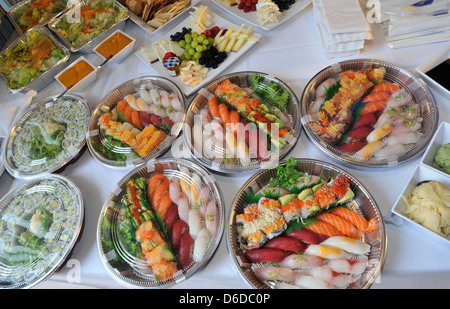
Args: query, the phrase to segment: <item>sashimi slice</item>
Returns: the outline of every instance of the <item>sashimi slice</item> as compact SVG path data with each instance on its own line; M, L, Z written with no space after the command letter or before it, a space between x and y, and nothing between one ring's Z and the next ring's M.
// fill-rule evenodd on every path
M377 122L377 118L374 113L368 113L364 115L363 115L357 120L354 122L352 128L355 129L359 128L360 127L372 126L373 125Z
M361 233L353 224L338 216L334 215L331 213L322 213L316 216L316 217L319 221L320 222L324 222L329 224L335 227L345 235L353 239L357 239L361 237ZM334 237L338 237L340 236L336 236Z
M306 227L305 228L307 229L317 233L329 236L341 236L345 235L333 226L324 222L313 222Z
M374 230L378 229L378 223L376 219L375 218L368 221L361 215L355 211L349 209L344 207L340 207L332 210L331 213L332 213L343 218L348 221L352 223L361 231L365 233L374 231Z
M382 92L386 92L393 93L401 89L400 85L396 83L391 83L385 82L387 83L381 83L376 85L372 88L371 93Z
M388 100L391 96L391 93L387 92L378 92L374 93L371 93L364 97L362 101L363 102L371 102L380 101L384 101Z

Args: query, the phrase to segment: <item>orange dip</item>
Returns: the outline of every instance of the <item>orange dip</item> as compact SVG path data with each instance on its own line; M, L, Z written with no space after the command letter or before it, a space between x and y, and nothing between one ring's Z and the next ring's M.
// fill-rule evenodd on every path
M93 71L94 71L94 68L85 61L84 60L80 60L74 65L63 72L58 78L61 83L67 88L73 87L73 86L84 78Z
M105 58L107 58L112 55L113 56L117 54L119 52L125 47L129 44L130 44L132 40L130 38L119 32L116 33L106 40L96 48L96 51Z

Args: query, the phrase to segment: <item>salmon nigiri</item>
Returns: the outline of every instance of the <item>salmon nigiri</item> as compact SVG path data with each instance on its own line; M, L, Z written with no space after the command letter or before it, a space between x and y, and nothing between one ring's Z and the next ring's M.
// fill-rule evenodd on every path
M325 222L313 222L306 227L305 228L316 233L332 237L333 236L344 236L344 234L338 230L338 229L331 225Z
M365 115L374 113L378 111L384 110L387 104L387 102L385 101L372 101L370 102L366 102L366 103L361 109L360 116L364 116Z
M371 93L384 92L394 93L395 92L401 89L401 87L396 83L380 83L382 84L378 84L372 88Z
M345 235L353 239L359 239L361 235L361 232L351 223L342 218L331 213L322 213L316 216L319 221L319 222L323 222L328 223L333 226L335 227Z
M217 97L213 96L208 100L208 104L210 112L212 116L212 117L220 119L219 107L218 109L219 103Z
M362 101L365 102L366 102L385 101L391 97L391 93L387 92L374 92L376 93L371 93L364 97Z
M376 230L378 226L376 219L367 220L361 215L355 211L349 209L344 207L339 207L334 209L330 212L342 218L343 218L348 221L353 223L358 229L364 233L370 232Z

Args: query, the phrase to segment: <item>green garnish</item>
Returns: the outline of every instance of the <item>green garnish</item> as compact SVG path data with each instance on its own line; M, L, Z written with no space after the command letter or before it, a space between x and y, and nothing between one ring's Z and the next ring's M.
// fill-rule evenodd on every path
M269 181L270 186L274 187L278 185L283 188L288 189L296 185L297 179L303 175L303 172L297 170L297 162L295 158L291 157L286 160L286 165L279 165L276 167L277 173L277 178L271 178Z

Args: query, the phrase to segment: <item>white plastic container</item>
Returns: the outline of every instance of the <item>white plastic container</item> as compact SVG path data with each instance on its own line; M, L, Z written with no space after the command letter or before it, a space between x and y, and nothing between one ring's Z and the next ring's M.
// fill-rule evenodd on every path
M450 123L445 122L441 122L425 152L421 160L421 164L425 165L435 170L436 172L441 173L450 178L450 175L434 167L435 163L434 159L437 151L440 147L446 144L450 143Z
M125 36L130 39L131 39L131 42L127 45L111 58L108 62L113 63L119 63L127 57L128 57L133 50L136 40L136 39L132 37L120 30L118 30L114 32L99 44L94 50L97 55L104 61L107 59L97 51L97 48L107 41L112 37L118 33L119 33Z
M416 70L424 80L430 88L431 88L447 99L450 99L450 91L437 82L433 79L429 77L426 73L427 72L432 69L436 66L450 58L450 47L439 54L429 60L425 63L416 68Z
M59 79L59 78L63 73L71 68L79 62L84 60L87 64L93 68L93 71L87 75L70 88L69 91L74 92L78 92L82 91L90 85L96 80L97 70L97 68L89 61L83 56L81 56L65 69L55 76L55 78L60 85L64 88L66 89L66 87Z

